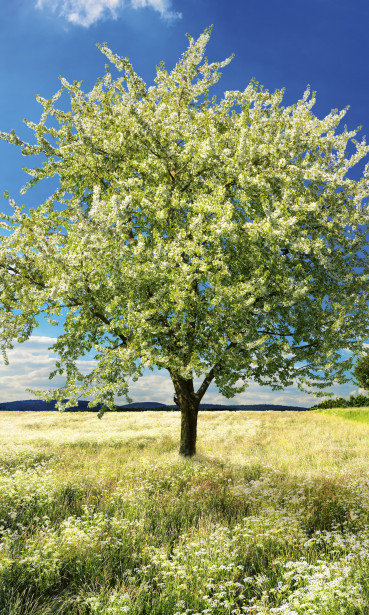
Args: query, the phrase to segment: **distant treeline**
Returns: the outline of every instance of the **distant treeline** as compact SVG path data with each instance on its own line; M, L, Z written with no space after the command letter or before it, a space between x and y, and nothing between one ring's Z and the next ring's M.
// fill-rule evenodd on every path
M325 400L319 404L312 407L311 410L316 409L342 408L351 407L369 407L369 397L362 395L355 395L357 396L352 396L348 399L341 397L333 399L329 399Z

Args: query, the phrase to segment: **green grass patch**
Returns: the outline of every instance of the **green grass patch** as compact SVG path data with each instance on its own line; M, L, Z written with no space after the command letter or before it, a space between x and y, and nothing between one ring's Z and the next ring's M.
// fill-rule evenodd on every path
M366 424L369 424L369 407L363 408L336 408L320 410L319 412L326 415L330 416L334 416L348 420Z

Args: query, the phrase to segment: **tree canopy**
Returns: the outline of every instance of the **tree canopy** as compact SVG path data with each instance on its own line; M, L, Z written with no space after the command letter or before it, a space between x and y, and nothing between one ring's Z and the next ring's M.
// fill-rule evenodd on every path
M368 391L369 391L369 354L365 353L358 357L355 365L353 371L354 382L360 387Z
M1 214L0 261L0 308L1 346L4 356L14 343L28 340L40 317L64 327L52 349L60 356L53 374L65 374L65 387L37 392L45 399L57 399L60 408L84 395L113 409L115 395L128 395L130 380L137 381L145 367L169 370L182 416L182 454L195 453L197 408L211 381L227 399L245 390L251 380L280 389L296 383L302 390L316 391L337 382L344 382L352 360L341 351L359 352L368 332L366 280L368 165L358 181L349 177L350 169L367 155L369 146L354 139L359 130L337 129L347 110L334 110L321 120L311 112L316 99L308 87L296 105L282 106L284 90L268 91L253 80L244 91L227 91L220 101L208 94L231 59L209 64L204 51L210 35L209 28L196 40L188 36L190 46L170 73L161 62L153 85L148 88L127 59L116 56L104 43L99 48L121 75L113 80L109 66L88 95L81 90L82 82L69 83L61 77L61 89L49 100L37 97L44 109L38 124L25 120L37 140L32 144L21 140L13 131L0 137L20 147L24 156L43 155L43 164L26 170L31 177L24 192L44 178L56 177L59 183L53 195L27 212L9 196L13 214ZM90 374L82 373L78 359L92 353L96 363ZM57 108L59 97L67 93L71 107Z

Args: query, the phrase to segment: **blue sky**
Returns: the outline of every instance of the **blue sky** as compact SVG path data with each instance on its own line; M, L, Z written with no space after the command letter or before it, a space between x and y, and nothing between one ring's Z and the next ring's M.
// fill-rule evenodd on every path
M368 36L369 6L366 0L263 0L102 0L14 0L2 4L0 27L0 131L8 132L13 128L23 138L32 140L32 134L22 122L22 117L38 122L42 109L35 99L36 93L47 99L59 89L59 74L70 80L83 80L86 92L103 73L106 59L95 45L106 41L113 52L130 58L136 70L150 86L155 75L155 66L163 59L170 70L187 47L186 31L196 38L211 23L213 30L207 53L210 61L223 59L235 52L235 58L225 70L213 93L221 94L225 90L244 89L253 77L268 89L286 87L285 104L291 104L302 96L307 84L317 91L316 116L323 117L333 108L351 107L345 121L350 129L362 125L361 135L369 133L369 40ZM50 383L47 376L55 360L48 348L56 334L52 327L42 323L29 341L16 347L9 355L10 366L0 365L1 401L32 398L26 387L41 388L62 383L54 380ZM16 148L0 141L0 195L6 190L20 203L35 207L48 193L47 185L20 198L19 192L29 177L21 171L26 161ZM251 383L248 391L234 398L231 403L285 403L309 407L315 401L294 387L279 392ZM147 372L129 391L135 401L158 401L172 404L173 392L171 381L161 372ZM227 402L212 384L203 401L218 403ZM334 387L334 393L346 396L357 390L352 383ZM0 210L8 211L7 201L0 196Z

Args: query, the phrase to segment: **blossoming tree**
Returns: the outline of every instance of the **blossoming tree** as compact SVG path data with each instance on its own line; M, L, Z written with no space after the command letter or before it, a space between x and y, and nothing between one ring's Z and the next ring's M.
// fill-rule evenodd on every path
M99 48L122 75L113 81L109 69L87 96L82 92L80 83L63 80L61 89L50 101L37 97L44 109L40 123L25 122L35 133L35 144L22 141L13 131L0 137L21 147L23 155L44 155L42 167L26 169L32 178L24 191L44 178L58 177L57 190L28 214L9 197L13 215L1 214L0 261L1 346L5 357L13 342L28 339L42 314L52 324L62 323L63 330L52 347L59 357L54 373L65 374L65 387L36 392L45 399L56 399L61 410L83 395L112 409L116 395L128 395L129 380L137 381L145 367L169 370L181 416L180 453L189 457L195 453L198 406L212 381L227 399L245 390L250 380L279 389L295 383L303 390L313 391L344 380L351 360L340 353L341 348L358 352L368 332L365 264L368 182L367 168L359 181L348 178L348 171L367 154L369 147L353 139L358 131L335 131L346 111L333 111L320 121L311 111L315 100L308 90L294 106L282 107L283 90L270 93L252 81L244 91L227 91L220 103L208 91L219 79L221 69L231 60L209 64L203 53L210 35L209 28L196 41L189 36L189 47L171 73L160 64L154 86L147 88L128 60L114 55L105 44ZM81 373L77 359L93 352L96 365L90 374ZM71 97L68 111L55 106L64 90ZM348 143L354 144L354 153L347 155Z

